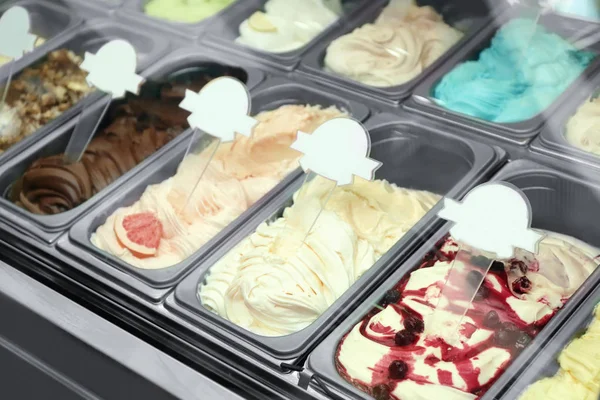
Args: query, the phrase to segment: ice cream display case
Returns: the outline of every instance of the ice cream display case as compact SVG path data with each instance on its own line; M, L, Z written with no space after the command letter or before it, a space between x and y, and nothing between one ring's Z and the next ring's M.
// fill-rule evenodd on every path
M127 396L127 379L148 398L235 398L333 400L491 399L600 398L600 333L598 329L600 234L595 216L600 204L599 176L600 5L595 0L509 1L425 0L5 0L0 8L0 223L0 276L25 283L25 292L0 284L0 300L18 299L23 315L40 315L35 333L8 338L23 347L23 354L52 355L51 365L61 365L58 387L29 359L14 366L65 398L119 398ZM93 347L111 356L108 364L90 352L89 357L99 370L90 377L35 345L34 337L55 329L43 320L58 324L67 333L80 336L87 329L115 334L114 344L97 334L78 341L62 339L66 348ZM38 292L73 313L71 328L44 302L27 301L29 291ZM487 189L500 191L477 208L473 199ZM522 210L500 195L507 191L518 197ZM527 242L518 230L523 220L532 233ZM465 222L450 218L453 209Z

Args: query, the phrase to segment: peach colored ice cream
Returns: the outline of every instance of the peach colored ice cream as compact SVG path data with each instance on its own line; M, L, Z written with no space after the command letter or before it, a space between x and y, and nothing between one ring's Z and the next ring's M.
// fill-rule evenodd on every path
M165 268L183 261L195 252L240 215L298 166L299 153L289 148L299 130L310 133L327 120L344 115L342 111L334 107L325 108L306 105L286 105L272 111L263 112L255 117L259 122L250 138L239 135L233 142L221 144L206 171L188 206L184 207L189 193L206 165L209 149L197 154L190 154L183 161L174 176L158 184L149 186L138 201L131 206L118 209L91 237L92 244L138 268L149 269ZM141 256L121 241L115 232L115 225L125 216L152 212L163 227L155 254Z

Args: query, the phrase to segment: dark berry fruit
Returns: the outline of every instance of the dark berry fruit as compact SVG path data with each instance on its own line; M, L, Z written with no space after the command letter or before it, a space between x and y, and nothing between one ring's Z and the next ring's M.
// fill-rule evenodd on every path
M400 380L405 378L408 372L408 366L405 361L400 360L396 360L391 362L388 368L389 376L390 379L396 379Z
M522 350L528 346L531 343L532 339L529 335L523 332L518 337L515 344L515 348L518 350Z
M513 332L508 331L501 329L497 331L496 331L494 335L494 342L498 345L503 347L507 347L513 343L514 339L513 340L514 335Z
M467 280L469 284L473 287L479 287L483 279L483 275L480 272L473 270L467 274Z
M484 318L483 323L484 327L492 329L498 327L500 324L500 320L499 316L497 312L492 310L488 312Z
M435 258L440 261L450 261L448 257L445 253L440 250L438 250L435 254Z
M519 332L519 328L514 323L510 322L505 322L502 324L502 328L507 331L512 332Z
M528 293L531 289L532 288L532 284L530 280L525 276L523 276L515 280L512 284L512 288L515 293L522 294Z
M526 274L528 270L528 268L526 264L522 261L518 260L512 260L511 263L510 269L513 270L517 269L517 268L524 274Z
M483 286L480 286L474 298L476 301L480 301L489 297L489 290L485 285L481 285Z
M419 334L417 333L422 333L424 330L424 321L419 318L415 316L410 316L404 320L404 326L407 330Z
M480 255L478 256L471 257L470 261L472 265L485 269L489 266L492 261L486 257Z
M505 268L504 263L503 263L499 261L494 261L491 266L490 270L493 271L500 272L504 271Z
M396 345L401 346L407 346L411 344L415 341L416 337L416 335L412 332L406 329L397 332L395 336L395 341Z
M387 291L382 300L383 305L385 306L389 304L393 304L398 302L400 300L401 296L399 291L394 289L390 289L392 290Z
M387 385L383 384L381 384L376 386L372 389L372 393L373 397L377 400L389 400L390 398L390 389Z

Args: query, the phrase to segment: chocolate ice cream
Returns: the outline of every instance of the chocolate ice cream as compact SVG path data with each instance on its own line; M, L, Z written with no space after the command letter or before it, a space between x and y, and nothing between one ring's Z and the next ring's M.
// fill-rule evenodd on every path
M45 215L62 213L82 204L184 131L188 126L186 119L190 114L179 107L187 88L198 90L214 77L207 75L202 75L197 79L184 85L165 83L147 82L139 97L132 96L112 106L105 121L111 122L101 128L89 145L79 162L69 165L63 163L63 154L54 155L37 160L27 169L21 179L16 182L11 193L12 200L18 205L33 213Z

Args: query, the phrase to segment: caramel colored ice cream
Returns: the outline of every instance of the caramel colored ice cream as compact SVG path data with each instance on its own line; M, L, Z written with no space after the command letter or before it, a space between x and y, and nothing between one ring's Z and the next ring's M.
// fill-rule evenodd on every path
M250 138L238 134L234 141L220 145L187 206L186 201L192 188L200 176L211 152L207 149L199 154L192 153L185 158L174 176L158 184L149 186L139 200L131 206L118 209L91 237L92 244L138 268L155 269L168 267L187 259L298 166L300 154L290 148L299 130L309 133L328 120L345 114L335 107L323 108L319 106L287 105L274 110L261 113L255 117L259 122ZM145 214L154 214L157 224L161 225L158 246L151 256L139 256L131 246L127 247L117 236L115 226L127 216Z
M328 47L324 62L325 69L365 84L378 87L388 87L402 84L416 77L461 39L462 33L446 24L441 16L430 6L419 7L413 0L392 0L374 23L368 23L333 41Z

